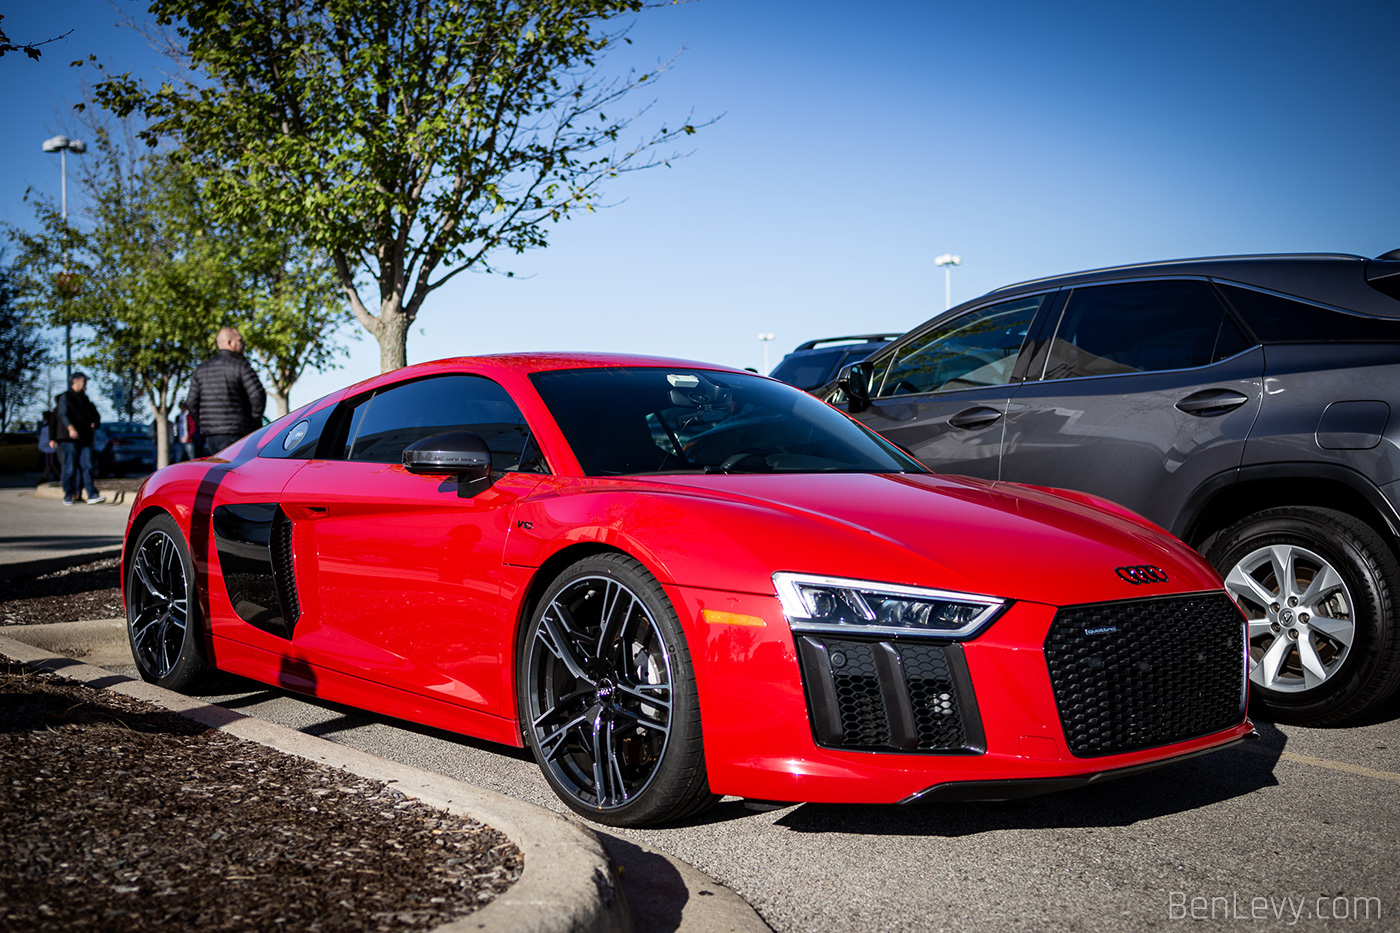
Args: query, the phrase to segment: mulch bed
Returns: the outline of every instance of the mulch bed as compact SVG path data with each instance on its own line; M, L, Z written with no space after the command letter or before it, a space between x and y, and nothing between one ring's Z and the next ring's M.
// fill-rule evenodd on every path
M119 559L112 557L37 576L22 577L0 583L0 626L65 622L124 617L125 613L119 586Z
M524 860L519 850L496 831L420 804L387 786L248 743L151 705L0 659L0 931L123 931L160 928L209 931L364 931L428 929L470 914L518 879Z

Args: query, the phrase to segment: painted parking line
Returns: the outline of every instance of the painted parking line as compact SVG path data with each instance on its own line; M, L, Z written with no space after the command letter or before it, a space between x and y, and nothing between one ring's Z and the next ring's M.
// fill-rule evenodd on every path
M1287 751L1276 753L1268 749L1250 746L1242 749L1252 754L1274 757L1284 760L1375 779L1400 783L1400 772L1376 769L1350 763L1300 754Z

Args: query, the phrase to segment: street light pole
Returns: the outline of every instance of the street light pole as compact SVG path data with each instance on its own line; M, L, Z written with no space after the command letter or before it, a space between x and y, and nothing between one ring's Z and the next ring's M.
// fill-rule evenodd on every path
M759 333L757 338L761 341L763 348L763 374L768 374L769 370L769 344L775 338L775 334L771 333Z
M66 175L66 155L69 150L80 155L86 151L85 143L59 135L44 141L42 147L45 152L59 152L61 164L61 205L62 217L66 235L67 218ZM72 356L71 324L65 320L65 362L67 383L71 383L73 369ZM69 286L67 275L66 242L64 248L64 262L62 287L65 291Z
M961 257L953 254L943 254L935 258L935 264L944 268L945 272L945 310L951 307L951 267L961 264Z

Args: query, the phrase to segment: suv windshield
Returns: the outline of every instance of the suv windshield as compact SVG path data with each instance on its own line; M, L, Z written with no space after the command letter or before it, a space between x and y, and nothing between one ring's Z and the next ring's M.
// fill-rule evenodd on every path
M530 376L587 475L600 476L695 472L926 472L916 461L811 395L771 379L730 372L642 367L552 371Z

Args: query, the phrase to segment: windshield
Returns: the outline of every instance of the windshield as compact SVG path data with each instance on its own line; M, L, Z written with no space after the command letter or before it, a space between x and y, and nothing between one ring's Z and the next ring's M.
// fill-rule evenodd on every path
M772 380L740 373L641 367L567 370L531 374L531 378L587 475L601 476L696 472L926 472L919 464L876 435L805 392Z

